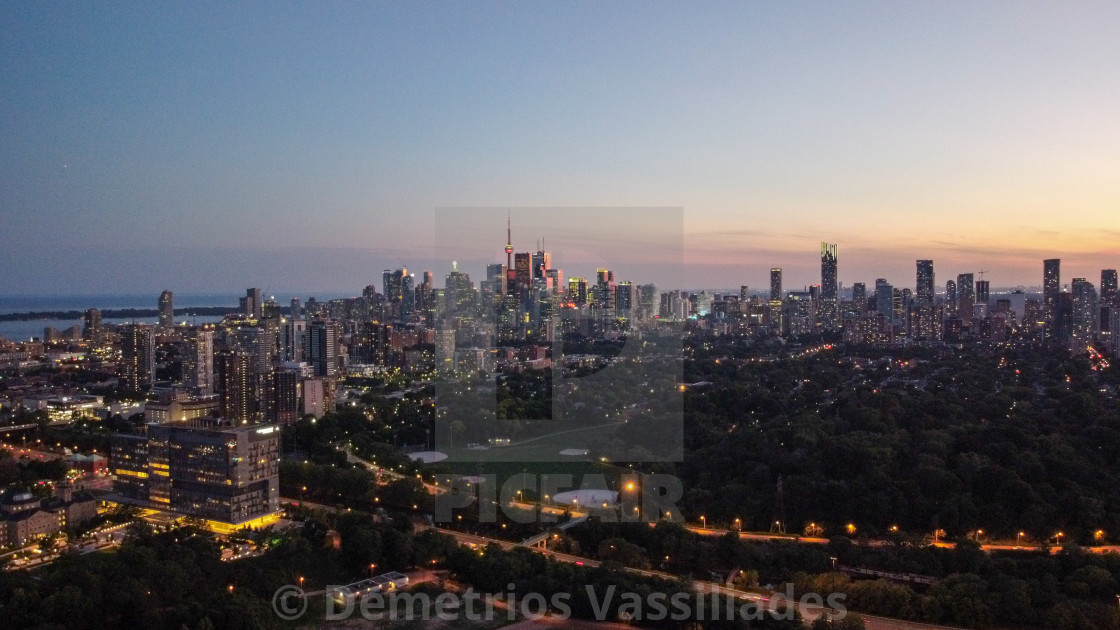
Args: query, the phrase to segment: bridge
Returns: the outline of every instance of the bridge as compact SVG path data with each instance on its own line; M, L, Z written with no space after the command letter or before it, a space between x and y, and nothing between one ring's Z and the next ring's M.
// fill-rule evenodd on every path
M569 520L545 532L521 541L517 546L530 547L538 547L542 549L547 548L546 542L548 538L554 530L564 531L589 520L587 515Z

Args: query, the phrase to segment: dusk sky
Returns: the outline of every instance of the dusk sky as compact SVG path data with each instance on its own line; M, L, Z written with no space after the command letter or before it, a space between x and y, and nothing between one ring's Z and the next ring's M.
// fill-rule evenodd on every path
M627 207L641 226L640 208L682 208L686 287L765 287L770 266L785 267L788 288L819 282L819 241L839 243L841 283L887 279L913 287L915 258L934 258L940 286L958 273L986 270L994 286L1040 284L1043 257L1063 258L1063 282L1120 264L1120 2L762 3L412 3L70 3L6 2L0 10L0 294L236 291L252 285L279 291L359 291L391 266L446 274L454 257L437 243L437 207ZM640 238L620 238L616 264L644 283ZM505 221L499 216L488 242L496 262L504 258ZM532 249L538 236L514 226L517 251ZM478 250L480 235L469 234L463 247ZM602 238L593 221L577 227ZM568 275L594 275L567 265Z

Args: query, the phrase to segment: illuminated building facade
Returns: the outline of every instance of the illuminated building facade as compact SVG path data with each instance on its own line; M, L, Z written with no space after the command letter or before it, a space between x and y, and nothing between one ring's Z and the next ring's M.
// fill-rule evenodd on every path
M147 424L147 435L118 435L113 437L111 466L116 478L115 491L123 497L151 507L211 521L220 526L235 528L261 522L275 516L279 510L279 483L280 429L274 425L232 426L214 421L197 421L190 423Z

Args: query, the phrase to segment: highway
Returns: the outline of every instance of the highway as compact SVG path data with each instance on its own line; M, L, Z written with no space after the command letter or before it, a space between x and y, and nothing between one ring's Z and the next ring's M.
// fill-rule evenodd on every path
M783 540L809 544L827 544L829 539L820 537L800 536L751 532L740 532L739 537L744 540L765 541ZM1014 550L1029 551L1040 551L1042 546L1004 544L1000 543L985 543L980 545L981 549L988 552L995 551L1010 551ZM723 536L734 530L687 525L686 529L700 535L709 536ZM1113 553L1120 552L1120 546L1114 545L1105 545L1081 548L1092 553ZM868 546L884 546L893 544L893 541L874 539L865 541ZM938 541L930 544L938 548L951 549L955 547L955 542ZM1062 550L1062 545L1051 546L1051 553L1056 554Z
M692 586L696 592L709 594L714 592L741 600L754 602L780 611L791 604L797 605L800 616L810 624L828 611L823 607L790 602L781 593L774 593L768 596L761 594L731 588L723 584L710 581L694 580ZM926 624L869 615L860 614L868 630L959 630L953 627ZM508 550L521 545L518 543L475 535L442 528L435 528L438 532L451 536L461 544L477 547L495 544L503 549ZM579 556L534 548L534 550L559 561L576 564L581 566L598 567L601 563L596 560ZM626 568L631 572L648 577L653 577L671 581L679 580L680 576L660 571Z

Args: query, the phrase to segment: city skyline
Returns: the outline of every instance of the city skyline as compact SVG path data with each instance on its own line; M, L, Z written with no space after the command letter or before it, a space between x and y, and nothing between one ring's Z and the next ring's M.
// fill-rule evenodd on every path
M440 281L454 265L476 282L486 277L486 265L500 261L505 256L499 250L492 260L464 257L446 260L415 257L411 261L397 256L382 258L367 250L353 249L340 250L332 254L316 248L310 258L321 260L323 266L303 265L291 270L269 268L269 258L256 258L257 271L219 284L209 281L198 284L196 279L207 274L193 273L185 277L171 272L159 273L161 264L151 265L136 283L123 286L117 281L98 285L96 273L72 275L55 290L38 282L9 285L0 290L0 296L8 298L84 297L136 297L151 294L154 301L165 289L193 298L205 297L207 303L217 295L236 298L246 284L266 285L269 296L334 298L360 295L362 287L372 284L380 286L383 270L404 268L417 275L430 270ZM820 252L798 252L785 260L775 260L773 265L685 265L672 273L681 281L668 283L640 272L636 278L629 270L641 267L628 260L619 276L639 284L651 283L665 290L719 290L735 292L743 285L749 286L752 293L769 293L770 273L773 268L782 269L785 291L801 290L821 283ZM1018 273L1013 277L1026 279L1021 282L1008 281L1000 268L978 264L955 273L934 259L905 259L901 256L889 267L872 265L864 267L865 275L844 269L850 265L841 242L838 246L838 282L847 293L856 282L872 286L876 278L885 278L895 286L917 288L914 266L917 261L932 260L939 276L947 279L962 274L978 275L982 266L993 291L1018 289L1042 291L1044 283L1043 258L1033 260L1033 270ZM1084 277L1095 283L1102 271L1120 266L1120 256L1096 260L1074 254L1057 256L1063 267L1061 287L1068 290L1074 277ZM592 263L565 268L577 275L592 276L597 267ZM326 262L335 255L340 262L366 259L370 264L338 268ZM223 263L208 256L199 256L198 266L218 270ZM945 282L936 282L933 288L936 295L945 294ZM515 244L517 252L536 251L535 246L522 249ZM183 264L182 259L158 262ZM620 267L606 265L613 270Z
M1118 52L1111 30L1120 8L1102 3L1070 7L912 6L872 11L870 3L808 8L714 5L701 12L659 3L642 12L579 3L534 11L494 4L444 7L437 19L421 7L355 5L328 15L309 5L281 13L251 6L194 6L3 7L0 83L10 97L0 104L0 205L7 213L0 257L7 270L0 294L103 292L129 287L157 292L178 277L182 291L208 291L250 283L288 289L348 290L385 267L445 268L450 261L433 249L433 209L450 205L677 206L684 208L685 286L763 284L770 266L783 266L789 286L803 286L815 276L817 242L839 243L841 282L908 277L914 259L933 259L948 273L989 269L997 285L1035 284L1038 260L1060 256L1077 275L1091 276L1120 257L1114 213L1120 199L1115 180L1120 124L1110 111L1120 95L1120 79L1100 63Z

